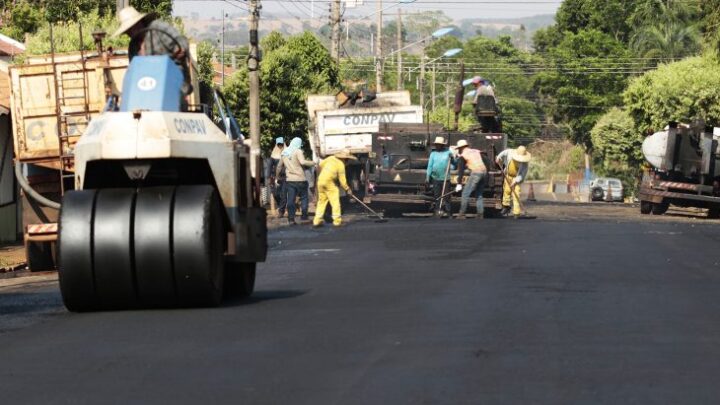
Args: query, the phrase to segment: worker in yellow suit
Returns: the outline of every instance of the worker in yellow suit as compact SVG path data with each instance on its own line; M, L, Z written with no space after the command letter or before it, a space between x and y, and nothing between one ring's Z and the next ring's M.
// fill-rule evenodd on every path
M345 190L348 195L352 195L352 192L346 181L345 161L350 160L357 160L348 150L344 150L336 154L327 158L320 162L320 172L317 182L318 200L313 225L315 227L319 227L323 225L325 212L328 202L331 206L333 222L333 226L342 226L340 198L340 191L336 183Z
M503 186L502 215L507 216L510 212L512 205L512 214L517 219L521 214L520 194L521 190L520 184L526 179L531 158L531 154L527 150L525 146L521 146L516 149L507 149L499 154L496 159L496 163L502 168L505 175L503 182Z

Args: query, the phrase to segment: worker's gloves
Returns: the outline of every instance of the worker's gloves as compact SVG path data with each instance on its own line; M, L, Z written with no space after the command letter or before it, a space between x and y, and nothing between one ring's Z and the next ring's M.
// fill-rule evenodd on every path
M455 192L458 192L462 191L463 187L461 184L457 184L455 190Z
M350 197L352 197L354 195L351 189L350 189L346 191L346 194Z

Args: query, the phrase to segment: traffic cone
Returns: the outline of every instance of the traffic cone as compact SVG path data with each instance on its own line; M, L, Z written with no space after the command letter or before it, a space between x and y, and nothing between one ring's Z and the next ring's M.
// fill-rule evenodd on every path
M611 202L613 201L612 192L612 187L609 181L608 180L608 185L607 192L605 196L605 201L607 202Z
M529 183L529 190L528 194L527 201L534 202L536 201L536 199L534 191L533 183Z

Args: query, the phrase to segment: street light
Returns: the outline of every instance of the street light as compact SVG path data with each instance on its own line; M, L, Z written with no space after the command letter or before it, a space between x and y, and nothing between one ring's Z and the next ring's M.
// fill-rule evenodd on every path
M386 55L389 56L402 51L408 48L426 41L430 39L438 39L444 36L453 32L456 29L452 27L448 27L442 28L434 32L430 35L424 38L412 43L405 46Z

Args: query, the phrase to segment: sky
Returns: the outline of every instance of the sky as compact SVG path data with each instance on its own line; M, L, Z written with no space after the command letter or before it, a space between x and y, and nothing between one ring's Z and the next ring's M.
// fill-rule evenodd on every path
M457 20L465 18L514 18L545 14L554 14L562 2L561 0L445 0L417 0L413 3L401 5L403 12L418 12L432 10L442 10L450 17ZM271 16L292 16L304 19L310 18L314 14L316 19L328 20L329 0L261 0L262 10L266 17ZM198 12L202 18L215 16L220 17L223 9L226 13L244 13L248 3L246 0L174 0L174 10L176 15L188 15L192 12ZM363 17L375 12L376 8L376 0L354 0L365 4L356 7L347 9L346 16L355 17ZM390 6L384 13L391 15L396 15L398 0L383 0L383 8Z

